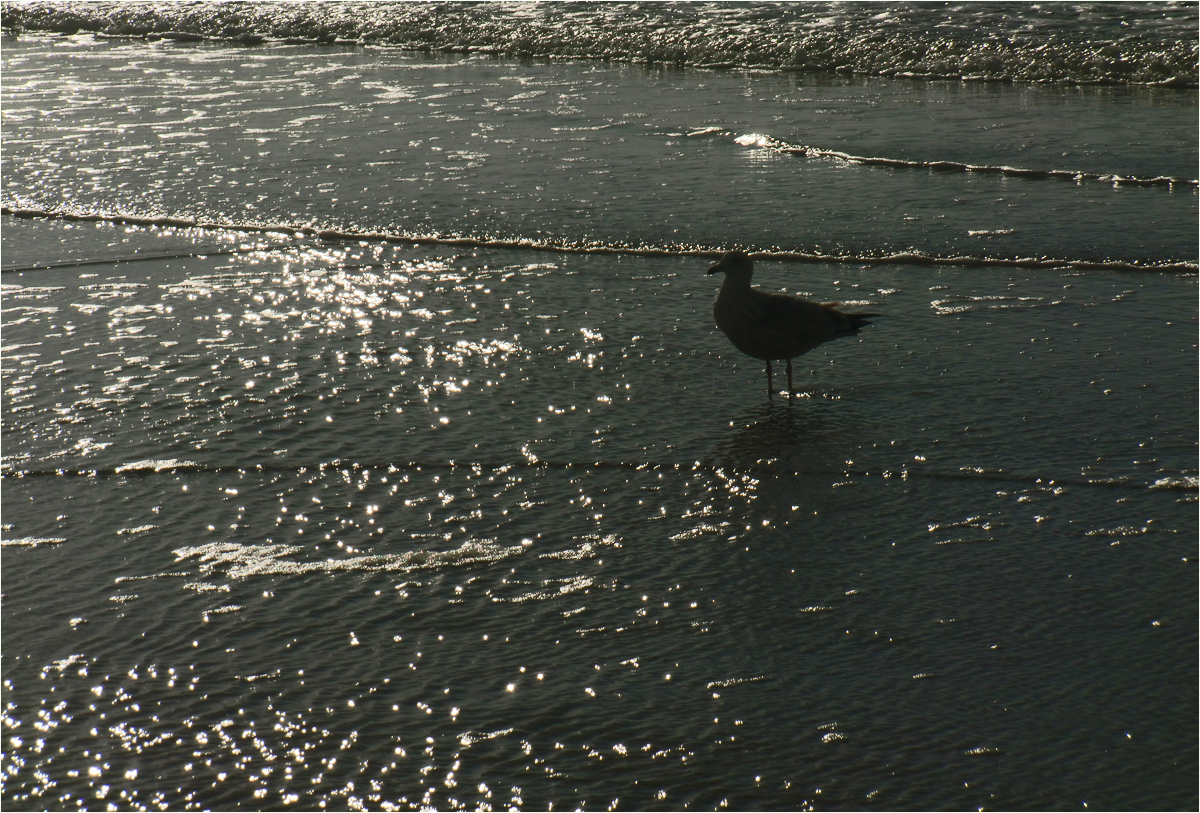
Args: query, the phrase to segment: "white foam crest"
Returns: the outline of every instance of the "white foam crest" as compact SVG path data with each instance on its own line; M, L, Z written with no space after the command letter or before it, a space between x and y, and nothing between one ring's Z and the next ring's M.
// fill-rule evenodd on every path
M195 467L199 464L193 461L180 460L176 458L168 459L149 459L136 461L121 465L115 468L115 473L122 473L128 471L150 471L159 472L178 468Z
M582 538L581 543L578 547L541 554L539 558L567 560L578 560L594 558L603 546L621 547L619 537L611 534L606 536L590 535Z
M139 4L94 2L83 4L13 4L5 9L6 24L29 31L94 32L96 37L137 37L183 43L207 41L241 48L269 43L401 48L446 54L607 60L640 64L664 64L711 69L781 70L934 79L1196 86L1194 13L1190 4L1092 4L1071 22L1077 36L1061 37L1062 13L1041 4L957 4L950 6L916 3L879 10L878 4L808 3L727 4L518 4L333 3L301 5L266 3L242 6L234 18L216 2ZM403 94L404 88L380 84L384 94Z
M514 728L508 728L486 733L482 733L464 732L459 738L459 743L464 747L469 747L474 744L480 742L493 739L513 733Z
M1150 532L1149 526L1136 527L1132 526L1119 526L1112 528L1100 528L1089 531L1084 535L1087 537L1123 537L1146 534Z
M770 680L769 676L762 675L746 678L735 678L713 681L706 684L706 688L711 689L717 687L727 687L745 683L749 683Z
M685 541L698 538L707 534L714 534L722 532L722 527L726 526L730 523L722 523L721 527L705 523L701 523L693 528L670 536L669 540L674 542Z
M282 673L280 669L275 669L270 672L259 674L248 675L241 678L243 681L252 682L259 680L271 679L279 677Z
M447 551L410 551L398 554L380 554L340 559L329 559L314 561L296 561L285 558L304 551L303 546L281 544L245 545L229 542L219 542L175 549L176 562L188 559L198 559L202 575L220 571L229 579L238 579L266 575L296 575L318 572L330 573L343 572L406 571L498 561L521 553L526 549L520 545L503 548L490 539L467 541L458 548Z
M861 156L836 150L807 145L791 144L769 135L760 133L751 133L738 136L734 139L739 145L810 158L832 159L854 164L885 167L1001 175L1035 180L1048 179L1103 182L1118 187L1124 185L1172 187L1178 185L1183 186L1200 187L1200 180L1164 176L1146 177L1122 174L1091 173L1078 170L1044 170L1014 167L1006 165L979 165L943 160L911 160L885 157ZM1015 233L1010 229L968 231L971 236L1005 235Z
M0 546L6 547L13 546L36 547L41 545L60 544L66 542L66 538L48 537L21 537L23 538L7 539L0 541Z
M133 576L121 576L114 579L114 584L121 584L127 582L147 580L160 578L183 577L188 577L194 575L187 572L165 572L161 573Z
M116 533L119 535L129 535L143 533L160 527L151 523L139 526L119 529Z
M228 584L215 584L199 582L189 583L183 585L184 589L192 590L199 593L208 592L230 592L231 588Z
M74 665L87 662L85 654L72 654L66 658L52 662L49 667L60 673Z
M1153 489L1180 489L1194 490L1200 487L1200 478L1194 475L1182 475L1180 476L1170 476L1159 479L1149 486Z
M513 603L520 603L553 599L591 587L595 581L592 577L584 576L577 576L566 579L548 580L542 582L543 587L549 587L554 584L558 584L557 589L548 589L526 593L508 600ZM504 601L498 598L493 601Z
M1200 265L1191 260L1142 261L1094 260L1046 257L994 257L971 255L944 256L917 251L842 253L774 249L750 252L754 259L795 262L983 267L1005 267L1118 271L1143 271L1196 273ZM689 257L717 259L725 252L722 248L694 245L664 245L609 243L586 239L569 240L523 237L499 238L437 233L324 230L316 234L322 240L328 242L378 241L396 243L433 244L469 248L512 249L561 252L565 254L623 255L645 257ZM179 225L174 218L153 218L118 212L90 213L34 206L17 206L0 203L0 213L26 218L44 218L135 224ZM188 222L187 226L215 230L275 232L303 230L310 227L281 226L277 224L248 225L244 223ZM198 339L202 343L221 342L217 339ZM423 314L419 309L404 312L415 315ZM196 256L213 252L194 252ZM233 349L235 345L225 345L224 349Z
M998 522L988 519L995 515L989 514L969 517L963 520L940 523L928 523L928 532L934 532L945 529L970 527L985 530L990 530L997 527L1003 527L1006 523Z
M203 614L205 621L209 615L213 615L226 614L240 611L244 609L244 605L229 604L205 611Z
M1060 300L1047 301L1042 297L1011 297L994 295L982 296L959 295L931 301L930 305L938 315L955 314L979 309L988 310L1028 309L1062 304Z

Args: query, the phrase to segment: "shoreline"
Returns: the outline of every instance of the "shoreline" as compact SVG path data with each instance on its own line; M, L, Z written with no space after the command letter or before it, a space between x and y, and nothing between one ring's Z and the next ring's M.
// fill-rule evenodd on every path
M277 224L241 224L177 217L59 211L5 206L0 207L0 214L24 220L59 220L73 222L95 222L144 227L197 229L267 235L276 234L335 243L364 241L416 245L443 245L452 247L534 251L563 254L619 255L643 257L691 257L714 260L730 249L744 249L753 259L798 263L983 267L1067 270L1125 271L1194 274L1200 272L1200 264L1186 261L1147 263L1094 259L1008 258L928 255L917 252L904 252L882 255L819 254L774 248L762 249L739 245L718 247L676 246L641 246L593 243L574 244L560 241L525 238L494 238L449 234L401 234L388 232L329 229ZM35 265L0 269L3 274L82 265L92 262L127 262L148 259L171 259L176 257L140 257L115 260L73 261L62 264ZM179 258L214 252L196 252Z

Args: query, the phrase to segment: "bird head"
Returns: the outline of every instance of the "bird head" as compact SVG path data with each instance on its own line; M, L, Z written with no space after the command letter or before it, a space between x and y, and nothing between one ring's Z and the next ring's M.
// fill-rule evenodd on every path
M733 250L724 254L717 263L708 269L707 274L723 273L731 277L742 277L748 284L753 274L753 262L747 254L739 250Z

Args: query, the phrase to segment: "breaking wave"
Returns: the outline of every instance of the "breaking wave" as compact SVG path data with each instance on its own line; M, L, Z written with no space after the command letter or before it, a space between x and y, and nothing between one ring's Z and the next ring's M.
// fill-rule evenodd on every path
M178 43L213 41L227 45L302 44L327 46L396 47L421 51L526 58L593 59L714 69L760 69L936 79L1155 85L1188 88L1197 86L1197 18L1192 4L1135 4L924 3L878 5L871 3L371 3L243 3L5 2L0 7L3 25L9 32L40 31L168 40Z
M847 253L808 252L746 246L655 245L515 236L497 237L442 233L335 229L322 229L286 224L264 224L229 222L181 217L64 208L58 209L18 204L0 206L0 214L23 218L46 218L148 227L238 231L290 239L313 239L332 242L361 241L443 245L466 248L510 249L564 253L624 255L655 257L693 257L714 259L732 248L746 249L754 259L793 262L873 265L890 264L930 266L1007 267L1058 269L1196 273L1200 267L1196 262L1182 261L1150 262L1098 259L1039 257L995 257L975 255L939 255L912 250ZM90 262L85 260L52 264L2 268L5 273L84 265ZM163 255L103 259L105 264L165 259ZM257 247L248 250L256 251L288 248L293 243L265 248ZM200 250L194 254L211 255L211 250Z
M1033 180L1050 179L1076 182L1091 181L1120 186L1200 187L1200 180L1178 178L1166 176L1142 177L1127 175L1092 173L1076 170L1049 170L1020 168L1002 165L977 165L943 160L917 161L893 158L858 156L839 151L812 146L790 144L766 134L745 134L734 139L739 145L810 158L823 158L843 161L849 163L898 169L912 169L939 172L961 172L1009 176Z

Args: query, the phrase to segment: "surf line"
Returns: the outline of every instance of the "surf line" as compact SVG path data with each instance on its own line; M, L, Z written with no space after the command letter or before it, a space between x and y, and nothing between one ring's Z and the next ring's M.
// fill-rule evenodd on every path
M282 235L333 243L372 242L528 251L568 254L614 255L648 257L690 257L715 260L733 247L746 251L752 259L804 263L1030 268L1035 269L1133 271L1198 273L1200 263L1172 260L1157 262L1110 260L1071 260L1043 257L1004 258L963 255L941 256L912 251L871 254L835 254L797 251L775 248L763 250L737 245L724 247L628 245L578 241L519 238L501 238L438 234L408 234L272 224L226 223L177 217L70 211L1 205L0 214L26 219L55 219L168 228L188 228ZM304 246L298 242L246 251L282 250ZM5 273L36 270L47 266L4 269ZM86 261L87 262L124 262L132 258ZM184 256L201 256L214 252L198 251Z
M1105 182L1115 187L1124 186L1173 187L1178 186L1200 188L1200 180L1162 176L1152 178L1095 173L1071 170L1038 170L999 165L976 165L951 161L917 161L879 157L858 156L838 151L803 145L793 145L769 135L752 133L739 136L734 139L739 145L769 150L776 153L798 155L810 158L828 158L861 165L946 172L964 172L984 174L996 174L1035 180L1046 179Z
M140 255L98 259L88 259L14 267L0 268L0 274L19 273L91 266L96 265L112 265L146 261L212 257L217 256L228 256L253 253L268 252L294 247L296 243L289 243L233 249L203 250L181 253Z
M764 474L790 472L815 477L830 477L841 483L866 478L888 480L924 479L1021 484L1045 487L1062 486L1087 487L1139 491L1196 491L1199 486L1194 477L1165 477L1148 484L1128 478L1048 477L1028 473L998 470L989 471L965 467L954 470L937 470L900 467L896 469L870 470L847 467L833 467L817 469L793 469L776 460L762 460L752 463L731 465L722 462L662 463L613 460L577 461L555 461L535 458L509 461L404 461L398 462L333 460L317 463L277 464L206 464L172 458L161 460L144 460L109 468L75 469L63 467L19 469L8 463L0 471L0 479L68 477L144 477L156 475L247 475L265 473L307 475L313 473L382 473L438 471L502 474L516 470L570 471L581 472L616 470L635 472L674 472L680 474L701 471L711 474Z

